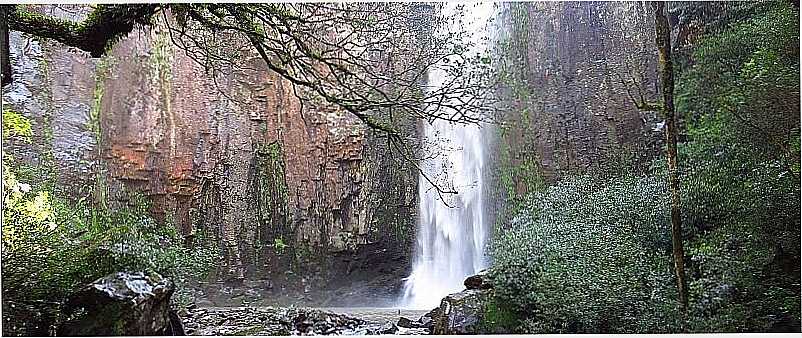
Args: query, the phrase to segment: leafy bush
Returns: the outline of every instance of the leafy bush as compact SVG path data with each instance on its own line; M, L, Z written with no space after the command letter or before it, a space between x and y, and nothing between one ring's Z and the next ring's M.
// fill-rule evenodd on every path
M599 182L586 176L567 179L541 193L530 195L528 207L495 236L492 249L494 260L493 274L501 301L511 303L525 320L519 330L526 333L565 332L735 332L769 331L782 326L799 327L799 189L786 171L776 164L741 161L710 161L716 155L709 153L688 165L693 169L682 177L684 236L691 302L686 323L679 320L672 266L667 194L662 169L650 177L626 177Z
M530 195L527 210L513 220L511 226L497 233L492 250L494 261L493 274L497 287L497 295L505 302L513 303L526 320L520 330L527 333L582 332L655 332L669 329L654 327L655 320L644 315L670 315L652 309L672 310L671 295L670 243L667 226L667 198L663 181L655 178L629 178L605 182L595 181L589 175L565 180L540 193Z
M702 117L716 114L719 107L718 102L720 95L731 89L752 90L758 87L740 87L736 80L744 64L749 62L756 51L769 51L777 56L778 60L783 64L794 65L790 70L798 75L799 63L799 11L789 3L782 1L766 1L758 3L745 2L735 5L729 10L731 19L725 21L727 25L703 37L693 49L689 60L674 60L689 64L681 68L677 77L676 96L676 105L678 112L683 112L689 121L695 121ZM793 96L793 93L774 92L775 94Z
M689 329L695 331L769 331L784 325L798 326L800 313L799 258L800 247L799 182L793 171L781 159L767 160L755 155L752 148L730 144L721 145L697 143L682 150L689 170L683 178L683 220L686 231L686 252L691 293L697 301L692 309L696 314L689 323Z
M695 103L686 107L699 118L688 125L689 142L681 150L686 169L684 201L685 222L687 231L686 252L691 258L688 267L691 278L690 289L697 295L696 314L688 324L690 330L733 331L761 331L780 330L784 327L799 330L800 305L799 270L800 193L799 70L798 10L783 2L767 2L765 8L717 33L703 38L694 53L694 66L679 77L678 89Z

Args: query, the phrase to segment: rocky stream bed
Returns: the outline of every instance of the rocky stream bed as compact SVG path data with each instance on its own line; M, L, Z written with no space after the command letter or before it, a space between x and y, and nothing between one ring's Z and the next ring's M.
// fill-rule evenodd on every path
M257 306L225 307L192 306L175 308L171 305L171 297L175 290L174 284L156 273L120 272L107 275L83 287L65 304L62 323L57 326L57 333L62 336L179 335L225 336L232 335L376 335L457 334L488 333L483 321L484 303L492 287L483 274L472 276L465 280L466 290L446 296L438 307L430 311L412 310L393 308L326 308Z
M374 335L389 334L404 335L427 334L429 329L397 327L396 323L401 317L410 318L419 318L426 311L403 310L387 308L333 308L325 309L303 308L249 307L217 307L215 308L199 308L189 309L180 314L186 335L349 335Z

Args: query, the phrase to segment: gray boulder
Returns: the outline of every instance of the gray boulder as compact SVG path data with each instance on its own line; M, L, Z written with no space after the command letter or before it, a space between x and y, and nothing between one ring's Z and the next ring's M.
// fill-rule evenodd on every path
M432 329L433 322L432 318L435 314L439 308L431 311L423 316L417 320L412 320L408 318L404 317L400 317L395 326L402 328L415 329L425 329L429 331Z
M174 291L174 284L155 273L132 273L120 272L105 276L83 287L70 298L66 304L64 313L66 320L58 329L58 335L71 336L166 335L181 334L183 330L180 326L180 320L175 313L170 313L170 298Z
M484 334L483 323L484 306L489 296L488 292L484 290L464 290L464 291L446 296L441 302L440 307L433 313L431 333L436 335L469 334Z
M464 282L466 290L449 295L442 299L441 305L414 322L402 324L429 328L431 334L439 335L490 334L511 333L511 323L498 323L499 308L494 299L494 287L487 271L483 270L477 274L466 278Z

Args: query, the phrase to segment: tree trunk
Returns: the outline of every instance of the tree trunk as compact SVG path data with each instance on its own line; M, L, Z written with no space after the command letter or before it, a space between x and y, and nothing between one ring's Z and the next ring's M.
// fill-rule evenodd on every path
M0 82L3 85L11 83L12 70L10 62L10 54L9 31L7 20L10 7L6 6L2 6L0 9L0 72L2 79Z
M677 155L677 131L673 97L674 83L671 50L671 30L666 14L664 2L652 2L655 12L656 43L658 48L660 81L662 94L662 108L665 120L665 134L667 146L668 174L671 203L672 242L676 280L679 300L682 306L683 310L687 310L688 303L687 286L684 267L684 252L682 238L682 228L680 214L680 203Z

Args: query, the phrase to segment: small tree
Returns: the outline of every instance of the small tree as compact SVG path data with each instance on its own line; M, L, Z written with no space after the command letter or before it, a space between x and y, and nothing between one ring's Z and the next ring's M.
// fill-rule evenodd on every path
M655 13L656 44L658 51L658 62L662 100L660 108L665 119L665 134L667 149L668 174L671 206L671 232L674 261L674 265L679 301L685 311L688 305L687 284L685 275L680 202L677 156L677 131L673 93L674 89L673 66L671 52L671 30L664 4L664 2L651 2Z

